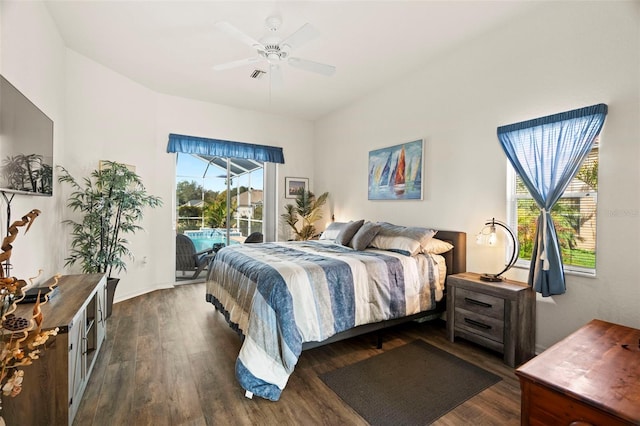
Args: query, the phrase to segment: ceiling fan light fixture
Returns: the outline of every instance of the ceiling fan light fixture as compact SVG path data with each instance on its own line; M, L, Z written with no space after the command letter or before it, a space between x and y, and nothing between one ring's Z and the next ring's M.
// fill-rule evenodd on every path
M215 24L217 28L244 43L256 49L256 57L215 65L213 70L223 70L242 66L254 62L265 61L272 67L286 62L296 68L328 76L333 75L336 70L335 66L325 64L290 56L291 52L319 35L317 30L307 23L291 34L283 39L275 33L280 27L282 23L280 16L272 15L265 20L266 27L274 33L266 36L258 41L224 20ZM278 66L276 80L281 79L281 72Z

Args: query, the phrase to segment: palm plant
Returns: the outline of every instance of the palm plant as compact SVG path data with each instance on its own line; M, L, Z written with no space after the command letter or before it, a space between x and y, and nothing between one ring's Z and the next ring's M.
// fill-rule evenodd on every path
M57 181L69 183L73 189L67 204L72 210L84 213L80 221L68 220L63 221L72 228L71 254L65 259L65 267L80 261L83 273L106 273L109 278L114 270L119 272L126 269L125 258L133 259L133 255L128 246L129 242L124 235L134 233L142 228L138 223L143 217L143 207L156 207L163 204L160 198L148 194L139 176L125 165L116 162L106 161L101 169L93 171L90 176L79 182L74 179L64 167L59 166L61 173Z
M317 232L314 223L322 218L322 214L321 207L325 204L328 197L328 191L317 197L310 191L300 191L297 196L295 205L291 204L285 205L286 213L280 215L290 227L295 235L295 240L308 240L315 236ZM299 222L301 222L301 226L297 227Z

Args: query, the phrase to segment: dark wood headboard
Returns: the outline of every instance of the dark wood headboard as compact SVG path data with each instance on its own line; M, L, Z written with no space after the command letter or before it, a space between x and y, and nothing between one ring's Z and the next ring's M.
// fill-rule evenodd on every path
M459 273L466 272L466 252L467 236L466 232L440 230L436 233L435 238L451 243L454 247L452 250L444 254L445 259L447 266L447 275L455 274Z

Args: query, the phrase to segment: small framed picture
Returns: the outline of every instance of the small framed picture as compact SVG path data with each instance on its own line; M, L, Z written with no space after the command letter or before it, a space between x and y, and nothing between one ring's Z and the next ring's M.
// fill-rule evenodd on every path
M309 179L307 178L289 177L285 177L285 198L295 199L300 192L309 190Z

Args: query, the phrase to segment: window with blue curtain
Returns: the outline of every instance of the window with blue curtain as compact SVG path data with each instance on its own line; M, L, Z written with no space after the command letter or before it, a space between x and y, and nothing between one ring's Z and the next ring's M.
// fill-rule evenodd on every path
M566 228L561 229L564 238L559 238L559 233L553 218L554 206L558 211L557 203L570 186L593 150L594 143L602 128L607 112L607 107L604 103L587 107L500 127L498 129L498 138L522 185L529 192L537 210L537 216L531 250L531 261L529 275L529 284L538 292L545 296L563 294L566 290L562 244L567 245ZM584 179L588 180L590 176L584 175ZM575 223L576 217L570 218Z
M226 245L232 242L232 231L241 233L241 237L259 229L265 233L265 240L274 240L276 225L275 197L268 194L276 192L274 176L275 172L275 164L284 163L283 148L254 144L170 133L166 152L190 156L202 163L202 199L198 218L193 217L183 218L178 214L178 230L185 228L185 234L190 231L195 238L201 235L195 231L193 223L197 223L201 229L215 227L223 220L226 224ZM221 205L217 199L213 206L205 202L204 180L210 177L225 181L227 198ZM251 181L251 176L256 174L265 180L257 186L261 187L265 181L264 194L261 189L254 190ZM226 218L218 218L220 205L224 208ZM246 180L246 187L239 187L242 179ZM211 208L215 209L209 216L204 213ZM210 244L211 235L202 244ZM231 187L233 181L236 188ZM179 219L185 219L182 223Z

